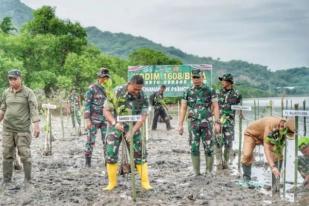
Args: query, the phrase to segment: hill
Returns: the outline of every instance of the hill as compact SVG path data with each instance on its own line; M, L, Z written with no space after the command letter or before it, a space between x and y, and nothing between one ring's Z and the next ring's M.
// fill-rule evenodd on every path
M19 1L21 0L0 0L0 19L2 19L7 16L12 17L13 22L15 27L20 28L25 22L29 21L32 17L32 9L21 2Z
M212 64L214 69L214 73L213 77L216 78L224 73L232 73L234 76L238 87L244 95L249 97L256 96L302 95L308 95L309 85L309 68L307 67L296 68L285 70L281 70L273 72L266 66L246 62L241 60L223 61L209 57L200 57L196 55L188 54L174 47L166 47L158 43L156 43L143 37L137 37L129 34L121 33L114 33L107 31L102 31L95 27L87 27L86 29L88 41L93 44L105 53L126 59L131 52L138 48L151 48L162 52L172 57L179 59L185 64ZM0 0L0 18L7 16L11 16L15 25L19 28L26 22L32 18L32 9L18 0Z

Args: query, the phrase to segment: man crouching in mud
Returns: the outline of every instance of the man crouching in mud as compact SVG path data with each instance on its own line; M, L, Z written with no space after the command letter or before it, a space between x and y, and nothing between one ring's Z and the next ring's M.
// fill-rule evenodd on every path
M213 113L215 118L215 129L218 134L220 131L219 108L216 93L203 83L204 77L202 71L199 69L193 69L192 72L192 78L193 86L184 92L183 97L181 101L181 105L179 121L179 126L178 130L181 136L183 133L183 125L186 113L188 107L189 111L188 117L191 125L190 131L192 135L192 139L190 139L191 153L192 162L195 174L200 176L200 150L199 148L201 140L204 146L206 161L206 168L207 174L211 174L213 165L213 148L214 142L212 130Z
M244 139L242 159L241 161L243 170L243 178L246 184L251 180L251 167L253 160L253 152L256 145L264 144L264 150L267 161L271 169L272 173L272 191L277 192L280 190L277 186L278 181L277 181L280 176L280 171L281 169L283 156L282 153L285 143L286 137L294 135L295 129L295 122L292 118L287 120L282 118L276 117L265 117L251 123L246 129L244 133Z

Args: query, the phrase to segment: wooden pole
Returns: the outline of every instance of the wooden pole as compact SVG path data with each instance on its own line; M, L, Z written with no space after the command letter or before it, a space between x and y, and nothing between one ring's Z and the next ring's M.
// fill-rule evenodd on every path
M238 158L238 169L240 172L241 160L241 154L242 138L242 116L240 112L239 114L239 143ZM242 106L242 103L241 104Z
M134 155L134 147L133 143L134 145L133 136L135 135L133 135L130 140L130 160L131 174L131 178L132 194L132 198L135 203L136 201L136 193L135 176L135 172L136 174L135 170ZM129 131L132 131L133 125L133 124L131 121L129 124Z
M306 116L304 116L303 123L304 121L303 126L304 124L304 130L303 128L304 132L303 133L305 137L307 133L306 124ZM304 100L303 103L303 110L306 110L306 100Z
M270 116L272 116L272 111L273 113L272 109L273 111L272 104L272 100L270 100L269 103L270 112Z
M61 125L62 135L62 139L64 139L64 127L63 112L63 101L60 101L60 111Z
M286 184L286 169L287 153L287 144L288 142L286 138L285 141L284 153L283 168L283 195L285 198ZM281 100L281 117L283 117L284 103L284 97L282 97Z
M283 117L284 103L284 97L281 97L281 117Z
M49 145L50 147L49 148L49 152L51 156L52 154L52 130L51 115L51 111L49 108L49 115L48 119L49 125Z
M254 100L254 120L257 120L257 111L256 104L256 100Z
M297 172L298 164L298 116L295 116L295 152L294 169L294 200L296 199L297 195L297 180L298 176L297 178L298 170ZM296 104L294 106L295 110L298 110L299 106L300 105Z
M260 117L260 113L259 100L257 100L257 119L261 118Z

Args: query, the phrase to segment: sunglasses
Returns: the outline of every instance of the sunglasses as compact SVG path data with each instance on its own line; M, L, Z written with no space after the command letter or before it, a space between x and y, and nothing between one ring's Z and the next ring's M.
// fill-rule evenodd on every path
M193 79L198 79L202 77L199 76L192 76Z
M14 81L18 79L15 77L10 77L8 78L10 81Z

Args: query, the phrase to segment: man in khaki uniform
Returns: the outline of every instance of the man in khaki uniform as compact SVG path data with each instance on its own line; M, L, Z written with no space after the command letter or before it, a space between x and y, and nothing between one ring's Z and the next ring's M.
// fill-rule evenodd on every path
M38 106L36 98L32 90L22 84L21 76L21 72L16 69L8 71L8 78L10 87L3 92L2 97L2 101L0 109L0 123L3 119L3 136L2 140L3 154L3 183L4 185L12 181L13 165L15 150L17 147L20 158L23 165L25 177L25 185L31 182L31 152L30 148L31 140L31 136L30 127L32 122L33 124L34 137L38 137L40 132Z
M243 170L243 177L245 181L249 181L251 178L251 167L253 160L253 153L255 146L263 144L266 158L269 165L273 174L273 179L280 177L280 169L282 161L282 150L284 147L286 136L295 132L295 123L294 119L285 119L277 117L265 117L251 123L246 129L244 133L244 141L242 159L241 161Z

